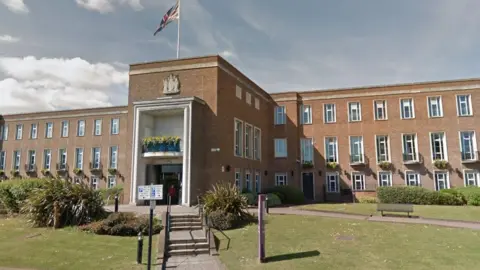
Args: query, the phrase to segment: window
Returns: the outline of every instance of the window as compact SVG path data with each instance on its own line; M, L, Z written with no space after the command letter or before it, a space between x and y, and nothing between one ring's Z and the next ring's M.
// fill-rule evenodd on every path
M95 190L98 189L98 177L94 176L92 176L91 179L91 188Z
M335 104L324 104L324 122L327 123L335 123L336 121L336 109Z
M448 173L446 172L441 171L437 171L434 173L435 183L435 189L438 191L444 189L448 189L449 187Z
M414 110L414 106L413 99L409 98L405 99L400 99L401 114L401 118L404 119L411 119L415 118Z
M406 185L409 186L421 186L420 179L420 174L416 172L412 171L407 171L405 174Z
M100 158L101 152L99 147L94 147L92 150L92 169L100 169Z
M375 100L374 103L374 116L375 120L386 120L388 119L387 112L387 101L385 100Z
M326 162L333 162L338 163L338 154L337 138L335 137L326 137L325 140L325 152Z
M13 161L14 159L13 166L13 170L18 171L20 170L21 155L21 151L17 150L15 152L14 150Z
M251 105L252 96L251 95L249 92L246 92L246 103L249 105Z
M31 125L30 138L33 139L37 139L38 135L38 124L34 123L32 124Z
M257 98L255 98L255 108L258 110L260 110L260 100Z
M29 171L33 171L35 169L36 159L36 151L34 150L29 150L28 153L28 166L27 170Z
M1 170L5 171L6 167L6 152L4 151L0 151L0 170Z
M48 122L47 124L46 122L45 137L48 138L52 138L53 136L53 124L52 122Z
M116 184L116 177L112 175L109 175L108 178L108 188L113 188Z
M241 170L239 169L235 169L235 185L237 188L237 189L241 191Z
M66 149L60 149L59 152L59 168L60 170L64 170L67 169L67 153Z
M51 150L49 149L45 149L44 152L44 157L43 162L44 160L43 169L50 171L51 169Z
M406 162L413 162L418 161L417 146L416 134L404 134L402 135L403 155L403 161Z
M302 138L301 140L300 138L301 155L301 159L302 163L307 162L313 162L313 138Z
M469 95L457 95L457 115L460 116L469 116L473 115L472 111L471 96Z
M76 148L75 152L75 168L82 169L83 169L83 148Z
M0 126L0 140L2 140L7 141L8 139L8 125L4 124L6 125Z
M377 136L376 137L376 143L377 159L377 163L390 161L389 144L389 137L386 135L379 135Z
M61 137L65 137L64 138L68 137L69 133L69 122L67 121L62 121L62 124Z
M278 186L282 186L287 185L287 174L285 173L279 173L275 174L275 185Z
M478 158L476 140L475 131L460 131L460 147L462 159L462 161L468 161L477 160Z
M245 170L245 179L246 189L249 191L251 191L251 174L249 170Z
M244 157L247 158L252 158L252 135L253 129L251 125L246 123L245 125L245 129L244 146L245 144L244 153Z
M301 105L300 108L300 116L301 124L312 124L312 114L311 105Z
M352 175L353 189L358 191L359 190L365 190L365 175L362 173L358 172L354 172L350 175Z
M111 120L111 134L114 135L120 134L119 133L119 118L114 118L112 119Z
M96 136L100 136L102 132L102 121L101 119L98 119L94 120L94 135Z
M254 130L253 146L254 158L256 160L261 160L261 131L260 129L255 127Z
M244 156L243 155L243 150L242 152L243 146L243 135L242 137L243 131L243 123L241 120L235 119L234 129L235 131L234 137L235 135L234 142L235 140L234 151L234 155L240 157Z
M255 172L255 193L258 194L260 192L261 188L261 179L260 172L256 171L258 172Z
M327 173L326 176L327 188L327 192L331 193L338 192L339 192L339 177L338 173L334 172L336 173Z
M350 102L348 103L349 113L349 121L352 122L361 121L361 106L360 102Z
M276 138L278 139L274 139L274 143L275 155L276 158L280 158L287 157L287 139L280 139Z
M435 96L437 97L428 97L428 114L430 118L441 117L443 117L443 111L442 100L440 96Z
M392 186L392 173L390 172L384 171L380 171L382 172L378 172L379 186Z
M114 146L110 147L110 164L109 168L117 169L118 159L118 148L117 146Z
M240 99L242 99L242 88L240 86L236 85L236 97Z
M15 139L17 140L21 140L23 136L23 125L21 124L17 124L16 126L16 130Z
M430 135L431 149L432 157L432 161L439 160L447 160L447 151L446 146L447 148L445 134L444 132L438 132L436 133L431 133Z
M465 170L464 172L464 176L465 186L479 186L479 171L477 170Z
M281 125L286 124L286 111L285 106L276 106L275 109L275 114L274 119L275 125Z
M78 121L77 130L77 136L82 137L85 135L85 120L80 120Z
M355 164L362 163L364 162L363 147L363 137L361 136L350 136L350 160L351 164Z

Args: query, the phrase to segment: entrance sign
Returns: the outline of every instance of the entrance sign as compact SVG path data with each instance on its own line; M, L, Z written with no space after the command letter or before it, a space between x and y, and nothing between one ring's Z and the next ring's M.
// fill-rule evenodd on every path
M147 185L143 186L138 186L138 199L141 200L163 200L163 185Z

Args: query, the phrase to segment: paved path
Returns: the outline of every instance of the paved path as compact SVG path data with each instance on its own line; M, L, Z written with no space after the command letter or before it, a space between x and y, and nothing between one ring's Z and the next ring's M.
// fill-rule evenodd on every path
M217 256L213 256L206 254L194 256L180 256L172 257L167 260L166 269L171 269L192 270L225 270L227 269L219 260ZM156 269L161 270L161 266Z

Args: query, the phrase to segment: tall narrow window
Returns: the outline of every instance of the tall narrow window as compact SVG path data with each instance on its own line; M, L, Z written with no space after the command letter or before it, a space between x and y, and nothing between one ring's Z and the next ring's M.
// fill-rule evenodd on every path
M349 113L349 121L352 122L361 121L361 106L360 102L350 102L348 103Z
M335 137L326 137L325 140L325 152L326 162L333 162L338 163L338 151L337 142L337 138Z
M400 100L401 110L401 118L404 119L411 119L415 118L414 106L413 99L409 98L405 98L407 99L402 99Z
M114 135L119 134L119 127L120 121L119 123L119 118L113 118L111 121L111 134Z
M242 187L241 184L241 170L239 169L235 169L235 185L237 188L237 189L241 191Z
M66 149L59 149L59 169L62 170L66 170L67 168L67 153Z
M478 155L476 141L475 131L461 131L460 134L460 145L462 161L473 161L478 160Z
M94 120L94 135L96 136L100 136L102 133L102 121L101 119L98 119Z
M441 117L443 117L443 111L442 100L440 96L435 96L437 97L428 97L428 113L430 118Z
M52 153L50 149L46 149L44 150L43 169L50 171L51 169L51 155Z
M4 151L0 151L0 170L1 170L5 171L6 169L6 152Z
M62 124L61 137L68 137L69 131L69 122L67 121L62 121Z
M312 124L312 114L311 105L301 105L300 108L301 124Z
M388 171L380 171L382 172L378 172L379 186L392 186L392 173Z
M275 156L276 158L280 158L287 157L287 139L280 139L276 138L275 140L274 138L274 142Z
M15 139L18 140L22 140L23 134L23 125L21 124L17 124L16 126L16 130Z
M118 148L117 146L114 146L110 147L110 166L109 168L117 169L118 159Z
M301 140L300 138L301 155L302 163L313 163L313 138L302 138Z
M471 96L469 95L458 95L457 98L457 112L458 116L469 116L473 115L472 110Z
M324 122L327 123L335 123L336 121L336 109L335 104L324 104Z
M258 194L260 192L261 188L261 177L260 172L256 171L255 174L255 193Z
M236 85L236 97L240 99L242 99L242 88L240 86Z
M33 139L37 139L38 135L38 124L36 123L32 123L31 125L30 138Z
M275 176L275 185L278 186L282 186L287 185L287 174L285 173L276 173Z
M438 132L436 133L431 133L430 136L431 145L432 157L432 161L439 160L447 160L446 145L445 133L443 132Z
M464 172L464 176L465 186L479 186L479 175L480 175L478 170L465 170Z
M350 136L350 160L351 164L356 164L365 162L364 161L364 157L363 152L364 152L363 147L363 137L361 136Z
M447 189L449 188L449 184L448 173L443 171L437 171L434 173L435 183L435 189L438 191L443 189Z
M100 169L101 164L100 159L101 155L100 148L98 147L94 147L92 150L92 169Z
M403 134L402 138L403 150L403 161L406 162L414 162L418 161L417 147L416 134Z
M112 175L109 175L108 178L108 188L113 188L116 184L116 176Z
M377 161L377 163L386 162L390 161L389 149L388 136L386 135L377 135L376 138Z
M251 95L249 92L246 92L246 97L245 95L246 103L249 105L251 105L252 96Z
M253 99L255 100L255 108L258 110L260 110L260 100L257 98Z
M75 168L83 170L83 148L76 148L75 159Z
M246 189L249 191L251 191L251 174L249 170L245 170L245 179Z
M327 188L327 192L332 193L340 192L339 191L339 176L337 172L332 172L334 173L327 173L326 176Z
M261 160L261 131L260 129L255 127L254 130L254 146L253 144L254 158L256 160Z
M13 165L13 169L14 171L18 171L20 170L21 156L21 152L20 150L16 150L15 152L14 150L13 161L14 159Z
M53 136L53 124L52 122L48 122L46 123L45 136L47 138L52 138Z
M85 135L85 120L80 120L78 121L77 130L77 136L82 137Z
M99 189L98 188L98 184L99 180L97 176L92 176L91 179L91 188L95 190Z
M406 183L408 186L421 186L420 179L420 174L416 172L412 171L408 171L405 173L405 177Z
M245 147L244 150L244 154L245 158L252 158L252 135L253 129L251 125L249 124L245 124L245 133L244 142Z
M27 170L29 171L33 171L35 170L36 160L36 151L34 150L29 150L28 153L28 163Z
M374 107L375 111L374 112L375 120L386 120L387 118L387 104L386 100L375 100L374 103Z
M1 125L0 128L0 140L4 140L4 129L5 125Z
M363 173L357 172L352 172L352 176L353 188L355 190L365 190L365 176Z
M234 136L235 136L234 140L235 145L234 146L234 155L240 157L244 156L243 155L243 130L243 123L241 120L235 119L235 122L234 127L235 131Z
M4 124L4 125L0 127L1 129L0 136L1 134L0 139L1 139L5 141L9 140L8 139L8 125Z
M281 125L286 124L286 111L285 106L276 106L275 109L275 115L274 117L275 125Z

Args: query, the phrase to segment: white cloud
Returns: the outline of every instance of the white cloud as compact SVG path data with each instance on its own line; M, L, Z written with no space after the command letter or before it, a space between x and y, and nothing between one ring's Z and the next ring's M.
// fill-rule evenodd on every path
M102 13L102 14L112 12L115 10L115 6L118 5L128 5L133 9L137 11L143 9L143 7L140 2L140 0L75 0L78 5L86 9L96 11Z
M16 37L13 37L9 35L0 35L0 43L15 43L19 41L20 41L20 39Z
M4 73L7 78L0 81L0 92L2 97L0 101L0 113L12 113L62 109L108 106L112 105L112 97L118 98L119 93L118 89L128 89L128 72L117 69L112 65L105 63L90 63L80 58L66 59L52 58L54 59L44 58L39 59L29 56L24 58L0 57L0 72ZM126 101L126 96L119 98ZM120 95L124 95L124 91L120 91Z
M25 5L24 0L0 0L0 3L4 4L9 10L15 13L19 13L19 14L23 13L24 14L29 12L29 10L27 6Z

